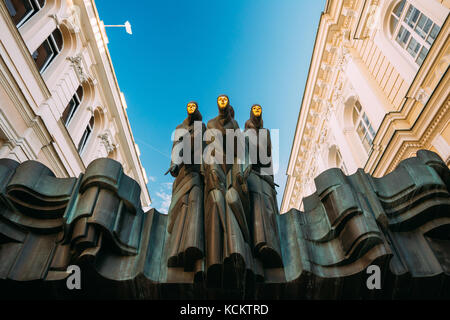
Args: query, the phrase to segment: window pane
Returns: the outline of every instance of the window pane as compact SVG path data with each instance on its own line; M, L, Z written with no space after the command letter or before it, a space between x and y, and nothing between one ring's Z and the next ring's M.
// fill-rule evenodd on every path
M363 119L366 124L366 125L370 125L370 123L368 118L366 114L364 112L363 115Z
M416 33L419 34L424 40L428 33L433 23L431 20L424 15L422 14L417 25L415 29Z
M361 121L358 125L357 130L357 132L359 136L361 139L361 141L364 137L366 133L366 129L365 128L362 124L362 123Z
M422 47L422 49L419 54L416 60L416 63L420 66L421 66L428 52L428 49L424 47Z
M372 126L369 124L368 128L372 139L374 138L376 134Z
M51 60L54 55L54 52L47 39L38 48L33 54L32 56L35 61L37 67L39 71L43 71L42 70L47 63Z
M410 32L408 31L402 26L397 36L396 41L403 47L404 47L408 40L410 36Z
M416 23L420 14L420 11L415 8L414 6L410 5L408 9L407 13L404 20L410 27L414 27L414 26Z
M391 18L390 25L390 29L391 33L394 33L396 27L398 23L398 19L396 18L394 17L396 16L392 16Z
M30 15L34 10L29 0L6 0L6 5L14 23L16 24L16 26L21 23L23 19L30 16Z
M63 123L67 126L69 123L74 113L76 107L76 103L72 97L62 115L62 119Z
M38 0L38 1L40 8L43 8L45 5L45 0Z
M63 39L61 31L57 28L53 31L52 35L56 45L59 51L61 51L63 47Z
M412 36L411 40L408 45L407 50L413 58L415 58L421 46Z
M353 124L356 124L357 119L358 121L359 113L356 107L354 107L353 110L352 116Z
M367 139L365 138L363 138L362 141L364 147L367 152L369 152L371 145Z
M402 0L396 7L393 12L398 18L400 17L402 12L404 8L405 2L405 0Z
M428 37L426 41L428 43L431 45L433 45L432 44L436 38L440 30L440 27L435 24L432 29L429 36Z
M86 145L88 139L91 133L91 130L88 125L85 130L78 146L78 152L81 153Z
M78 97L80 102L82 101L83 97L83 89L81 85L80 85L77 90L76 93Z

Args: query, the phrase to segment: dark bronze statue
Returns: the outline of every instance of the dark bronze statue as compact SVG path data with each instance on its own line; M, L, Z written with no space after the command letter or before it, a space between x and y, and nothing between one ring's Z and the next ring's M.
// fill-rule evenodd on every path
M255 163L252 163L252 169L248 179L248 186L250 193L252 230L253 238L253 249L254 255L262 261L265 268L281 267L283 266L277 228L276 216L279 214L278 209L275 186L272 167L271 153L272 145L271 147L270 131L263 128L262 109L260 105L256 104L252 106L250 113L250 119L245 122L245 131L253 130L256 136L255 140L249 139L250 144L257 142L254 146L249 145L249 149L254 148L256 159ZM260 158L260 148L266 148L263 153L266 155L269 161L263 164Z
M168 212L169 218L168 231L170 235L169 240L169 250L168 267L182 267L187 271L192 271L201 268L201 259L204 255L203 196L204 183L202 174L201 153L203 149L203 134L205 130L205 126L202 122L202 116L199 110L196 102L188 102L187 109L188 116L181 124L177 126L178 131L184 129L187 134L182 137L175 138L172 150L174 150L179 143L190 143L189 149L183 148L182 151L190 150L190 157L184 157L182 163L174 163L174 156L182 157L182 153L177 155L172 154L172 160L171 165L166 174L170 172L171 175L176 178L173 184L172 197L171 204ZM201 122L200 130L194 130L194 122ZM193 141L197 139L201 144L200 149Z
M236 162L237 147L236 140L234 144L235 157L232 163L226 163L226 140L225 135L227 129L239 130L239 124L233 119L234 113L227 96L221 95L217 100L219 115L208 122L207 130L217 129L222 137L223 144L217 145L212 156L223 161L205 163L205 229L206 251L206 278L208 287L241 287L246 276L246 271L254 269L250 246L251 242L246 213L249 207L248 190L246 184L246 176L250 171L244 172L242 166Z
M220 95L217 100L219 115L208 122L206 133L203 122L200 129L194 125L194 121L201 122L202 118L195 101L187 104L188 116L177 128L172 151L172 163L168 171L176 178L173 187L172 201L169 210L168 233L169 231L168 267L182 268L186 271L206 271L207 287L241 288L245 286L244 282L264 279L264 268L283 267L277 229L276 216L278 212L274 179L271 170L271 141L267 130L263 128L260 105L253 105L250 118L246 123L245 130L253 130L255 139L249 139L248 143L239 136L241 132L238 124L234 118L234 111L226 95ZM269 163L261 161L258 156L253 162L249 160L249 150L254 150L258 155L261 148L267 148L266 153L269 159ZM258 132L267 132L267 139L260 140ZM197 135L204 135L207 145L203 145L203 139ZM235 135L227 143L227 134ZM185 143L190 147L185 149Z

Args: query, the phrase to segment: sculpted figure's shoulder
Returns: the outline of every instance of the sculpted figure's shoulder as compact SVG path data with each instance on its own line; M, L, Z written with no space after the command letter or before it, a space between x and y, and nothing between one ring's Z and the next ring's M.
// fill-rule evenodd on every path
M217 117L210 119L207 124L207 127L208 129L213 128L217 128L218 123L217 122Z

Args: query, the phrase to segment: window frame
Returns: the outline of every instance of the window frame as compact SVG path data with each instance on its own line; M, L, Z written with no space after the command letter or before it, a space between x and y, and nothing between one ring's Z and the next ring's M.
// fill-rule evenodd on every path
M336 166L342 170L344 174L348 174L347 168L346 167L342 156L340 152L339 148L336 147L335 158Z
M82 155L85 150L87 145L94 130L95 120L94 116L92 116L89 121L84 131L77 148L79 154Z
M373 145L373 141L375 137L376 133L366 113L363 109L360 103L356 101L353 106L352 115L353 124L355 129L355 132L359 139L363 147L367 154L369 154L371 149ZM355 120L355 109L357 115ZM360 130L364 134L360 135ZM370 139L366 139L367 136ZM365 142L367 142L367 147ZM362 130L358 129L362 128Z
M68 127L75 114L79 107L82 103L84 95L84 90L82 86L83 85L80 85L75 92L65 109L61 117L63 121L65 126ZM65 121L63 118L64 113L70 106L71 102L73 102L72 106L69 112L68 113L67 118ZM79 91L81 87L81 98L79 92Z
M425 59L431 47L440 31L441 27L427 15L407 0L403 0L397 3L390 12L389 23L392 27L394 19L396 20L394 28L390 28L391 39L394 44L404 52L406 51L408 59L416 65L420 67ZM424 39L421 35L418 30L419 23L424 16L426 18L424 26L430 21L432 23ZM415 14L412 12L418 12L417 18L414 22L413 26L411 26L405 21L411 10L411 15ZM398 41L400 35L403 30L409 33L409 34L404 45ZM409 47L413 40L416 42L417 51L411 50L416 53L412 55ZM404 4L399 16L396 15L396 9L403 1ZM428 42L436 26L438 30L435 37L430 43ZM422 58L422 53L426 51L423 56Z
M38 70L41 75L46 71L48 67L55 58L61 53L64 48L64 41L62 33L60 29L59 28L55 28L54 30L41 44L31 55L35 63ZM46 60L43 65L39 68L34 57L34 55L40 47L44 45L46 41L52 50L52 54L49 59L48 57ZM53 33L58 30L61 34L62 43L61 50L58 46L57 42Z
M32 10L25 14L19 22L15 23L17 29L18 29L24 25L33 16L38 12L45 7L46 3L46 0L43 1L43 5L39 4L39 0L21 0L22 2L26 2L31 6ZM10 7L12 7L15 9L11 1L12 0L5 0L5 4L7 8L10 15L14 23L14 19L11 14Z

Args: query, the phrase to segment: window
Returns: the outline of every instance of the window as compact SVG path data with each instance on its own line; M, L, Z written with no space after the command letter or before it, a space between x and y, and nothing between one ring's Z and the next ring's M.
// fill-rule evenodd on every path
M401 0L394 8L391 14L390 26L393 37L400 47L406 50L419 67L423 62L430 48L437 36L441 28L423 13L405 0Z
M78 146L78 152L81 154L83 151L87 143L89 138L92 133L94 125L94 117L91 117L91 118L82 136Z
M360 104L357 100L353 109L353 122L356 129L357 134L359 137L367 153L369 153L371 147L373 143L373 140L375 136L375 132L366 114L362 109Z
M335 153L336 160L335 158L336 163L336 167L340 168L344 174L347 174L347 170L342 158L341 154L340 153L339 149L336 149L336 155Z
M42 73L61 51L63 47L63 37L61 32L57 27L50 35L36 50L32 55L36 65L40 73Z
M66 127L69 124L79 105L80 105L83 98L83 89L81 85L80 85L76 91L72 98L69 102L62 115L62 120Z
M31 18L34 14L44 7L45 3L45 0L5 0L6 6L13 21L18 28Z

